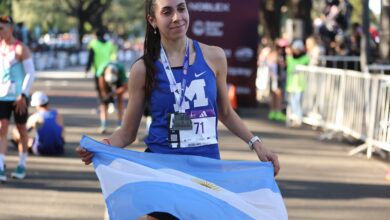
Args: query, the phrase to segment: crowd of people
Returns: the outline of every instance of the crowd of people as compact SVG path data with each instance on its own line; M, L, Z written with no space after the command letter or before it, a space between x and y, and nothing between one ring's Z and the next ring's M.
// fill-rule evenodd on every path
M297 127L301 126L303 114L302 112L301 105L302 96L305 89L305 80L303 74L295 71L295 65L316 65L321 50L315 42L315 38L308 38L306 41L306 47L302 39L296 39L290 44L286 39L279 39L275 42L263 41L264 45L259 54L258 59L258 65L267 68L267 73L269 74L270 90L270 110L268 116L268 120L284 122L288 119L291 120L290 126ZM287 108L289 113L288 117L286 117Z

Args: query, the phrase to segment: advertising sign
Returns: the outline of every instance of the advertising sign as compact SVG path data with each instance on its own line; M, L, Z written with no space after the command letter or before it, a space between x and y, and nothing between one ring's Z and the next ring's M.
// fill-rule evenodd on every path
M206 44L219 46L224 49L228 62L228 83L235 85L238 97L238 104L241 106L254 106L256 103L256 88L255 83L256 79L257 61L258 30L259 18L259 0L245 0L241 1L235 0L187 0L187 5L190 15L190 25L188 33L189 37Z

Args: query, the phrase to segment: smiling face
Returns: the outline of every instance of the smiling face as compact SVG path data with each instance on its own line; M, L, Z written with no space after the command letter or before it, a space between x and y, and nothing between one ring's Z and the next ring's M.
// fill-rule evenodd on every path
M172 40L180 38L186 35L188 29L189 23L189 16L185 0L154 0L154 14L148 15L148 20L151 25L159 30L161 37L163 37Z

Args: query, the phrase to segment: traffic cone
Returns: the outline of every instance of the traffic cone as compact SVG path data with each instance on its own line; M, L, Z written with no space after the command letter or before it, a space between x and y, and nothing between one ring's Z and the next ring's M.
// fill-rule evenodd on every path
M228 90L228 97L232 107L236 112L238 108L237 97L236 90L236 86L232 84L230 84Z

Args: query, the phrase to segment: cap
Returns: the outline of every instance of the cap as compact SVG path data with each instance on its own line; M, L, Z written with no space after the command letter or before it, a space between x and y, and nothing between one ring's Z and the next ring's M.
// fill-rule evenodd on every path
M289 43L288 40L284 39L285 38L281 38L277 40L277 46L282 47L287 47Z
M0 17L0 23L11 24L13 24L14 23L12 18L13 17L4 15Z
M304 49L304 44L302 40L295 40L292 44L292 49L297 50L302 50L302 52L305 48Z
M47 104L49 100L47 95L40 91L36 91L38 92L34 92L31 98L31 106L35 107L36 106L41 106Z

